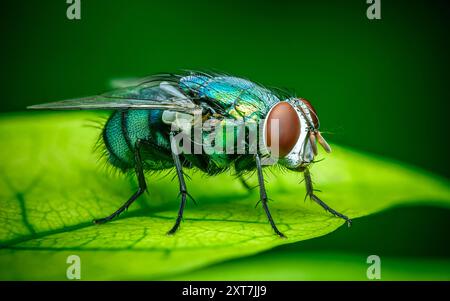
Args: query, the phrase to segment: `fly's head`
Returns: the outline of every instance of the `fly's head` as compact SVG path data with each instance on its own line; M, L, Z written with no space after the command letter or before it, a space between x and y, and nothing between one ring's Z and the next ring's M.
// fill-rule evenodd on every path
M322 136L319 130L320 123L316 111L307 100L300 98L292 98L275 104L270 110L265 120L263 131L263 136L264 144L271 156L279 159L279 163L292 170L301 171L312 162L317 154L317 141L327 153L331 152L331 148Z

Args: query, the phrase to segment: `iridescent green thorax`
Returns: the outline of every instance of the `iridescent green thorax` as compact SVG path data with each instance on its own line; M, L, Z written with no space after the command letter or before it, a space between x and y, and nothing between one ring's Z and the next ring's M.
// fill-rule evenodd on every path
M203 99L214 108L220 109L226 118L245 119L252 119L256 121L264 117L273 105L280 101L277 96L267 89L257 85L250 81L241 78L222 76L214 77L210 77L199 75L192 75L181 78L179 84L183 91L189 94Z

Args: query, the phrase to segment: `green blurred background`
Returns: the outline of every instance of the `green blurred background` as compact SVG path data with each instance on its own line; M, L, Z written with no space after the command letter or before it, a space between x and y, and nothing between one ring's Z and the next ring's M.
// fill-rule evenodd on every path
M267 85L291 89L311 101L319 113L323 130L330 141L415 165L448 178L450 174L448 154L449 150L447 120L449 93L448 69L449 63L449 9L444 1L381 1L381 20L367 20L365 0L341 1L182 1L107 0L81 1L81 20L70 21L66 17L66 0L52 1L19 1L1 4L1 75L2 91L0 112L23 111L27 105L95 94L109 89L109 81L114 78L139 77L161 72L185 69L212 69L243 76ZM429 238L446 236L450 214L424 208L406 212L409 221L426 220L438 222L433 229L420 236L425 240L420 243L428 246L427 251L415 251L412 255L449 256L448 245L430 243ZM397 243L401 251L377 250L400 256L415 243L411 236ZM386 223L371 223L373 231L378 230L375 224L386 231L399 225L391 216ZM365 253L376 248L369 243L350 251ZM366 231L346 239L342 233L340 241L363 240ZM295 246L279 248L278 252L289 252ZM315 248L323 249L324 245L314 239ZM336 239L325 244L336 244Z

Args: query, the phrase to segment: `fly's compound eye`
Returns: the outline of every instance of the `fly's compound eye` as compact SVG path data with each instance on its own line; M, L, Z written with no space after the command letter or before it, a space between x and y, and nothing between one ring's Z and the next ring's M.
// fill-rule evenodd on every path
M271 152L279 157L285 157L295 146L300 136L301 126L300 120L296 111L289 102L280 102L271 109L267 117L264 133L265 137L265 145Z

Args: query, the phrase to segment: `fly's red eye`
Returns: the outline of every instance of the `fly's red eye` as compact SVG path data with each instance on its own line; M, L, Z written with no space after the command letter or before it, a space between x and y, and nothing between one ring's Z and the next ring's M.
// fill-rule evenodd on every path
M288 102L280 102L273 107L268 115L265 132L265 137L267 146L270 150L272 143L276 145L276 138L278 141L278 155L282 157L286 156L293 148L299 139L301 127L300 121L296 111ZM278 130L276 129L274 120L278 120ZM274 133L271 133L273 129Z
M301 98L301 100L308 108L311 112L311 114L310 114L314 124L314 127L317 129L319 127L319 123L316 111L309 101L305 99Z

